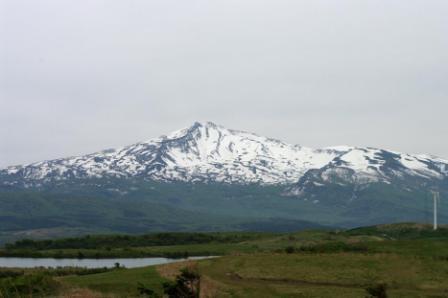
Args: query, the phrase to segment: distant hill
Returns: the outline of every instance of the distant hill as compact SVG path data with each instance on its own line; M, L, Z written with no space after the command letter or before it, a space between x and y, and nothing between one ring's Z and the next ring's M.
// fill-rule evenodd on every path
M438 230L434 230L432 225L428 224L414 223L397 223L395 224L385 224L367 227L362 227L350 230L345 233L352 235L365 235L385 237L391 239L411 239L434 238L448 238L448 225L444 225L438 226Z

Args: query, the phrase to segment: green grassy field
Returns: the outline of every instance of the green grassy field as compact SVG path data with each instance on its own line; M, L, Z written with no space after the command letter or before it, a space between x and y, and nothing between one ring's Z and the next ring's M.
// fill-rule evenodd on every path
M109 294L119 297L135 297L139 296L138 287L139 283L143 284L156 292L157 294L162 295L163 292L162 283L168 280L160 276L154 266L148 267L116 270L109 272L97 274L80 276L69 276L59 279L66 287L82 288L86 288L100 293Z
M364 228L347 231L305 231L296 233L259 235L230 243L216 242L178 245L165 245L131 248L153 253L161 253L185 251L192 255L206 251L222 257L194 262L201 276L202 297L370 297L365 289L385 284L388 297L448 297L448 228L442 227L438 232L432 232L429 226L405 224ZM62 297L139 297L138 287L140 283L154 291L158 295L162 295L163 289L162 284L177 274L182 267L188 265L181 263L130 269L117 269L95 274L77 275L73 274L54 278L59 285L58 295Z
M204 261L200 263L201 273L226 285L221 290L221 296L252 297L328 297L328 294L333 293L333 297L363 297L366 288L373 285L383 283L388 285L391 297L425 297L425 295L436 297L445 297L448 293L447 274L448 262L441 263L434 260L415 259L392 254L323 253L325 254L260 254L236 256Z

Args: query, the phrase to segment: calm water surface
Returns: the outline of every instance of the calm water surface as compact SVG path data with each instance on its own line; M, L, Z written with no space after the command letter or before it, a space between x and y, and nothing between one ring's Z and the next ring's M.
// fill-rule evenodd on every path
M114 267L116 262L127 268L132 268L164 264L189 260L194 260L210 258L211 257L194 257L177 259L161 258L149 257L151 258L122 258L100 259L73 259L65 258L61 259L47 258L26 258L4 257L0 257L0 267L13 268L25 268L48 267L78 267L93 268Z

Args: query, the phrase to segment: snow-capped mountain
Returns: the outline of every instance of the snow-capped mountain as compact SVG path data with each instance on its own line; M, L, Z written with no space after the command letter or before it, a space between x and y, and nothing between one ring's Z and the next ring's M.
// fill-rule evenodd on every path
M448 197L448 161L434 156L405 154L381 149L343 146L315 149L290 144L246 132L228 129L210 122L196 123L191 126L164 136L118 149L99 152L82 156L39 162L21 166L12 166L0 171L0 232L35 229L88 229L94 231L101 229L117 232L175 231L194 230L233 230L280 231L301 229L314 224L347 227L402 221L426 221L432 190L439 190L441 198ZM448 205L440 203L440 221L448 221Z
M74 179L119 177L124 178L139 177L145 179L161 181L218 182L244 184L256 183L264 185L280 184L286 185L299 183L299 188L290 191L299 193L313 176L313 183L333 181L356 183L385 182L410 176L425 179L445 180L448 176L448 160L426 155L413 155L372 148L362 148L345 146L314 149L286 143L247 132L228 129L210 122L196 122L192 126L155 139L114 150L108 150L83 156L44 161L22 166L12 166L0 171L0 185L40 185L54 181Z

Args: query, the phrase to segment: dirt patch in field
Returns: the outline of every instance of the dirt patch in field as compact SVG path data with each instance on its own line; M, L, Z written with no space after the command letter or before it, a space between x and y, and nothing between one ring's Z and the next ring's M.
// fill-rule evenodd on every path
M167 264L160 265L156 267L157 271L161 276L170 280L174 280L177 275L179 274L181 269L188 267L192 267L196 266L196 262L194 261L185 261L183 262L178 262Z

